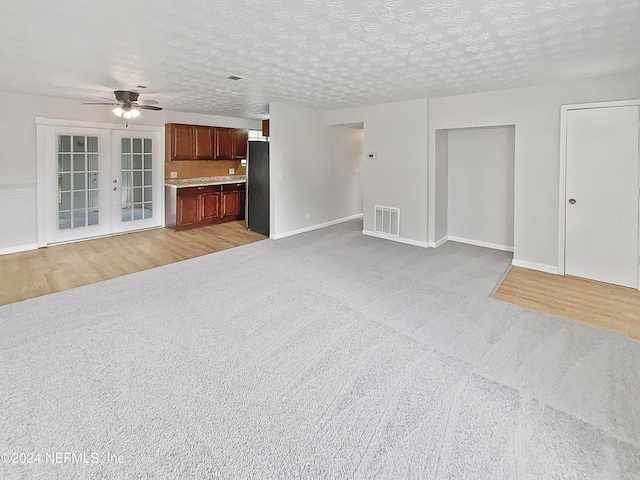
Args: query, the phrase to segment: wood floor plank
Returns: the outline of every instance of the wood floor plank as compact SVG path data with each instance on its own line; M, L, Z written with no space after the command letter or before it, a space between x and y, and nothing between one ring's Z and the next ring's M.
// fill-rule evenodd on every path
M6 304L93 283L148 269L262 240L268 237L246 230L244 221L235 221L189 230L177 231L162 228L49 247L31 251L0 256L0 305Z
M565 275L557 275L516 267L512 267L495 293L494 298L536 310L588 323L622 332L636 339L640 339L640 294L638 290Z

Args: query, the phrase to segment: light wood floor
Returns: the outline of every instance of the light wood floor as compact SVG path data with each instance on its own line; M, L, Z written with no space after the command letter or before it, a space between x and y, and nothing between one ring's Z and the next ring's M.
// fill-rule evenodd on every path
M162 228L49 247L31 251L0 256L0 305L6 304L101 281L238 246L265 239L263 235L246 230L244 220L176 232L166 228Z
M636 339L640 339L640 292L637 290L570 276L555 275L517 267L512 267L495 293L494 298L536 310L588 323L622 332Z

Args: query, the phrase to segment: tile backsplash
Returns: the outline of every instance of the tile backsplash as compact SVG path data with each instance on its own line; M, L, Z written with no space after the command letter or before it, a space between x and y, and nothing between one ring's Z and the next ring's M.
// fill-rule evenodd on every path
M170 172L177 172L177 179L200 177L207 177L214 176L229 175L229 168L235 169L235 175L244 175L246 172L246 167L241 165L241 160L204 160L200 161L196 160L190 160L188 161L165 161L165 179L170 179Z

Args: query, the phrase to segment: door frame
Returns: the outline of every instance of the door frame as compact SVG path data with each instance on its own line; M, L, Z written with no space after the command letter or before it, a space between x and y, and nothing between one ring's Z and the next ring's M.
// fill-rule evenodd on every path
M599 108L604 108L628 106L636 106L640 107L640 99L630 100L590 103L561 105L561 112L560 124L561 128L560 143L559 188L559 193L558 202L559 207L558 242L558 274L565 275L566 221L566 189L567 167L567 115L569 111ZM638 274L638 290L640 290L640 268ZM640 244L638 254L640 255ZM640 150L638 154L640 160ZM640 187L640 178L639 180L639 189Z
M47 210L46 169L47 153L46 130L50 127L87 128L103 130L108 130L109 140L109 150L111 150L112 138L111 131L155 132L160 134L160 141L157 147L159 169L162 173L160 178L164 180L164 161L165 155L164 126L157 126L135 125L130 128L122 124L74 120L66 120L41 117L35 117L36 133L36 219L37 244L38 248L49 245L47 241ZM161 212L161 226L165 227L165 217L164 184L159 189L161 196ZM82 241L87 239L80 239L62 243L72 243L76 241ZM102 236L110 236L117 233L110 233ZM111 175L111 164L108 171ZM108 224L111 225L111 217ZM112 162L112 152L110 154Z

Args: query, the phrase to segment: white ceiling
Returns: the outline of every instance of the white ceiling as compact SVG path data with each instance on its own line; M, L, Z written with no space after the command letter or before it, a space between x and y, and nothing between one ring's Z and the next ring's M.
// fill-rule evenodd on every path
M336 108L539 84L578 77L640 70L640 0L171 0L101 1L71 0L49 1L24 0L0 2L0 90L95 100L115 89L130 89L139 83L150 86L140 98L154 98L171 110L250 117L266 112L268 102L277 101L321 108ZM235 82L224 78L231 74L244 78Z

